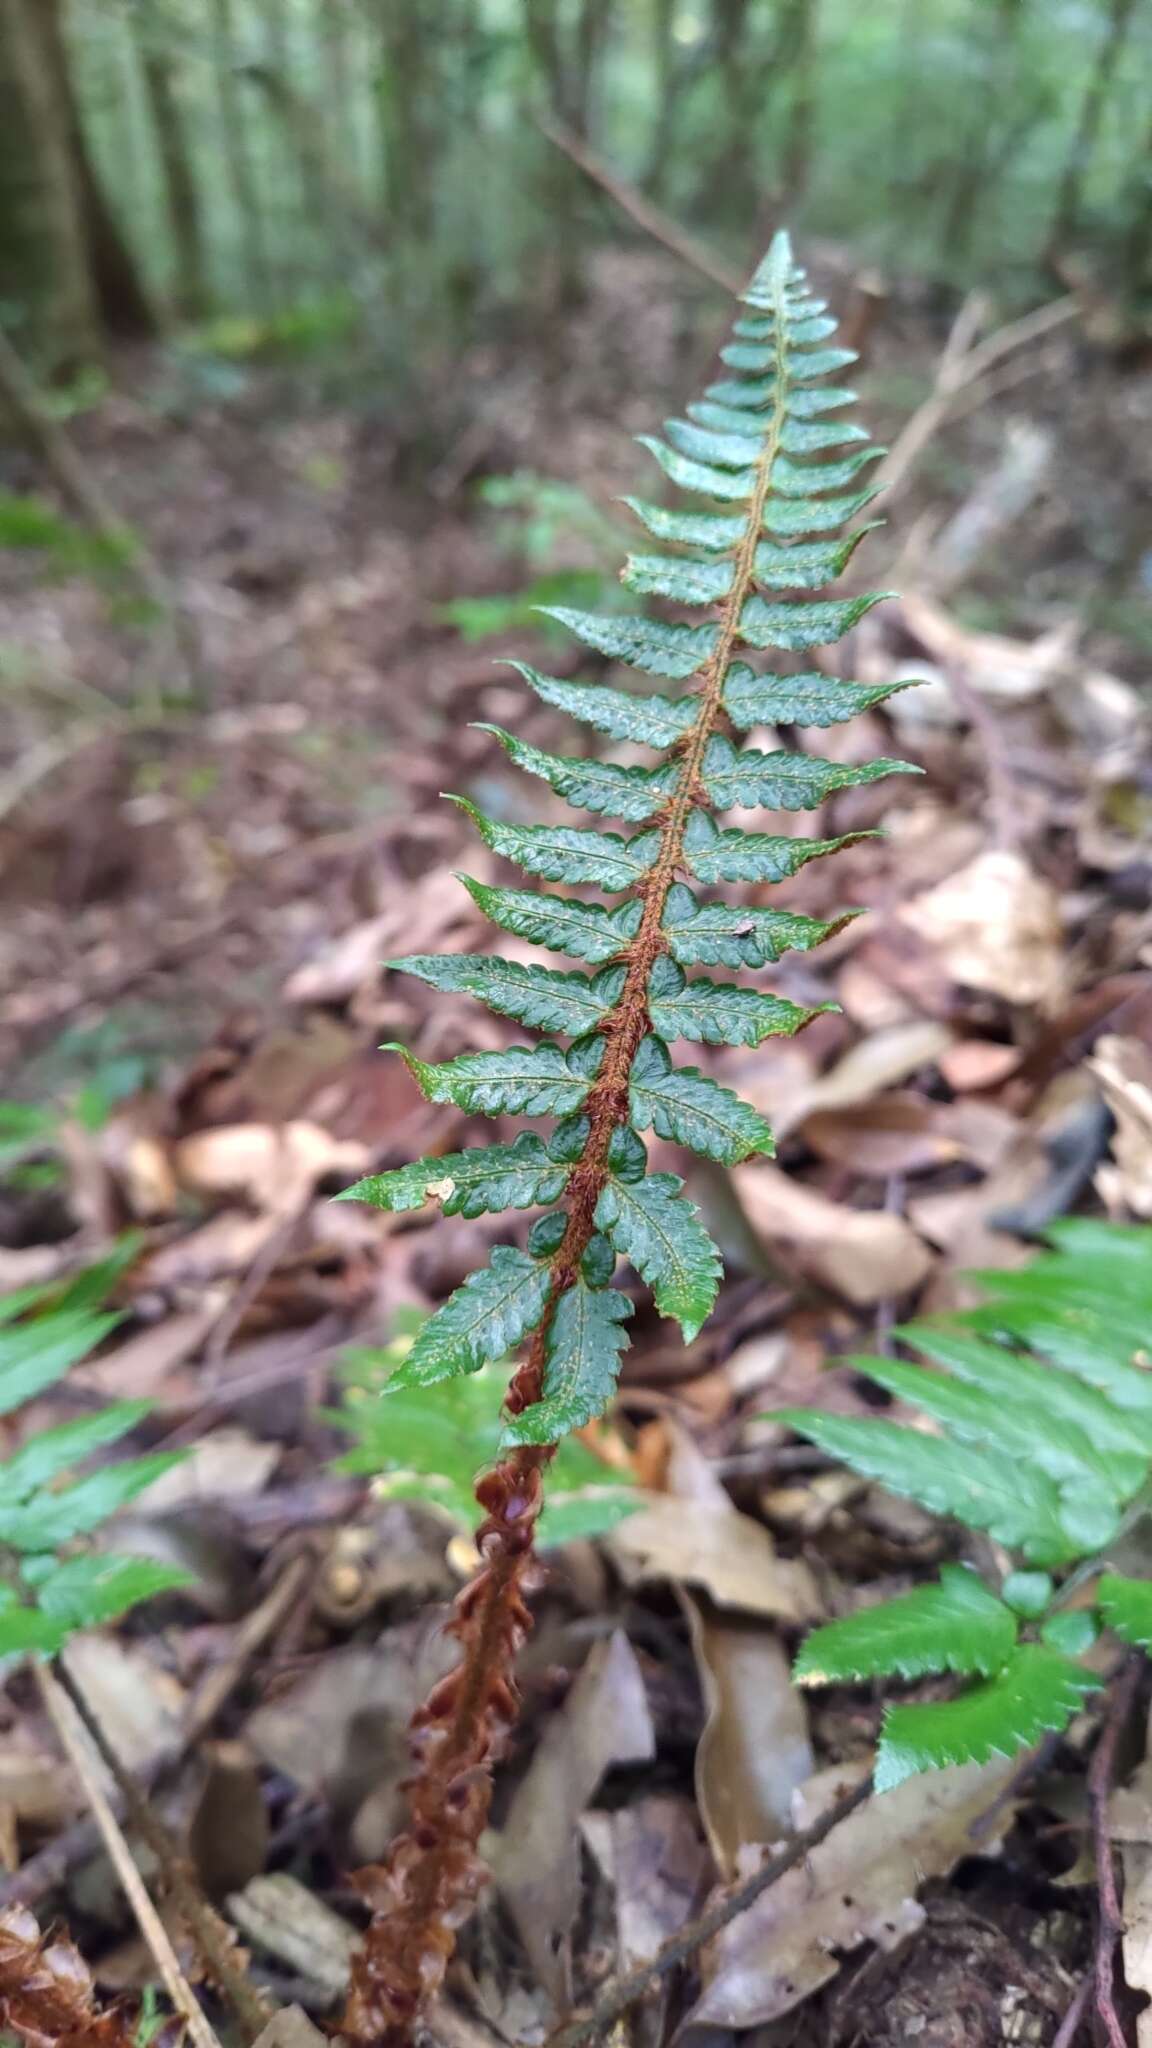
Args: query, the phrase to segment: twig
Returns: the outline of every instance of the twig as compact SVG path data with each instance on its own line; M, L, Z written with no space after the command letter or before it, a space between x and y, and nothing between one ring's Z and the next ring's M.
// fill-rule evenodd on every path
M618 176L576 135L554 117L537 114L535 118L538 129L647 234L727 294L736 296L744 289L745 277L734 271L633 186Z
M1071 2048L1077 2032L1084 2017L1093 1986L1093 1977L1090 1972L1083 1980L1052 2041L1051 2048Z
M254 1655L289 1612L306 1587L314 1569L313 1559L301 1556L291 1562L272 1586L265 1598L237 1627L228 1658L203 1679L191 1702L184 1732L184 1744L189 1747L207 1730L243 1676Z
M184 1856L157 1812L149 1804L104 1731L85 1696L64 1668L58 1680L48 1675L53 1688L64 1694L80 1719L88 1739L111 1774L125 1806L128 1819L156 1858L163 1887L170 1897L213 1981L230 2005L245 2042L254 2042L268 2021L269 2012L234 1955L234 1939L202 1893ZM109 1816L119 1835L119 1827L109 1807Z
M871 1777L838 1800L811 1825L740 1885L726 1892L664 1943L649 1962L612 1978L603 1985L590 2012L551 2034L543 2048L579 2048L609 2029L656 1981L694 1956L696 1952L799 1863L872 1795Z
M129 528L78 449L53 417L36 382L7 335L0 328L0 396L37 449L62 496L95 535L118 546L130 539L129 566L144 596L168 622L175 654L183 672L181 680L190 699L202 702L208 693L203 654L196 628L157 559L136 531Z
M184 2019L195 2048L222 2048L183 1972L168 1935L137 1868L116 1817L101 1785L98 1763L87 1731L75 1717L70 1701L48 1667L38 1661L33 1665L41 1696L62 1745L77 1774L106 1849L176 2012Z
M1126 2048L1126 2035L1116 2010L1114 1995L1115 1950L1124 1930L1107 1809L1115 1771L1116 1752L1120 1736L1129 1717L1140 1677L1141 1659L1132 1656L1122 1668L1109 1701L1088 1775L1088 1794L1097 1871L1098 1917L1094 1975L1096 2012L1110 2048Z
M1075 296L1067 295L1000 328L982 342L974 342L974 331L983 313L984 301L974 293L964 301L940 358L931 392L906 423L873 478L889 498L900 489L921 453L950 413L957 395L984 375L999 359L1074 319L1080 308Z

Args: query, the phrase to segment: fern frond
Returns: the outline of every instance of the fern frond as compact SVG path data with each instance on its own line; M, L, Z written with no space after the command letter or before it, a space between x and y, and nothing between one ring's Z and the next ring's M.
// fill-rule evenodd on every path
M1061 1606L1063 1594L1047 1571L1013 1569L996 1596L970 1572L946 1566L938 1584L829 1623L808 1637L796 1665L797 1677L810 1684L945 1671L981 1675L985 1682L947 1702L893 1707L886 1713L877 1764L877 1785L890 1788L913 1771L990 1758L1064 1727L1097 1680L1071 1659L1084 1654L1103 1623L1135 1647L1152 1648L1152 1583L1101 1569L1109 1547L1149 1499L1152 1439L1145 1332L1152 1326L1152 1236L1146 1231L1069 1221L1052 1227L1054 1247L1020 1271L983 1276L994 1301L962 1315L908 1324L893 1335L931 1360L934 1370L891 1359L856 1358L854 1367L937 1424L939 1435L881 1420L857 1420L798 1410L777 1414L853 1469L1018 1551L1033 1565L1076 1570L1074 1586L1098 1572L1093 1608Z

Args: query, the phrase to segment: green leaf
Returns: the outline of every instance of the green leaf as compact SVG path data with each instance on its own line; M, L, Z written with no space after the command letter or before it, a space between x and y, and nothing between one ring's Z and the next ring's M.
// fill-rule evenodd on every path
M745 529L744 516L691 511L669 508L627 495L622 501L636 516L651 535L659 540L721 552L739 544Z
M556 756L545 752L494 725L481 723L475 729L491 733L518 767L547 781L554 790L575 806L639 822L659 811L676 782L676 764L663 764L652 770L623 766L593 758Z
M56 1311L28 1323L0 1328L0 1415L8 1414L58 1381L114 1329L121 1318L115 1314L95 1314L85 1307L72 1312Z
M685 862L701 882L712 883L723 881L776 882L790 877L811 861L877 835L868 832L852 833L829 839L811 839L750 833L737 829L719 830L707 812L695 811L689 821L685 838Z
M789 377L798 382L811 382L858 361L858 353L850 349L834 348L789 356ZM720 352L721 360L734 368L745 370L768 370L774 366L774 351L738 342L723 347Z
M773 496L803 500L845 490L859 475L863 469L884 455L887 450L871 444L833 463L795 463L782 454L773 465L771 485Z
M917 1772L959 1764L988 1762L995 1756L1012 1757L1019 1748L1036 1743L1045 1733L1062 1731L1082 1705L1084 1695L1102 1682L1048 1646L1031 1643L1018 1646L999 1673L949 1702L892 1707L887 1712L878 1753L874 1780L877 1792L890 1790Z
M683 966L696 963L757 967L777 961L787 950L808 951L842 928L854 912L829 923L796 913L720 903L701 904L684 885L675 884L666 902L664 917L670 952Z
M631 1184L612 1178L603 1189L596 1210L596 1224L650 1285L659 1312L680 1322L685 1342L691 1342L711 1311L720 1278L720 1255L699 1220L694 1206L681 1196L682 1181L676 1175L660 1173Z
M112 1404L98 1412L38 1433L8 1460L0 1464L0 1502L19 1503L70 1470L94 1451L119 1440L133 1430L149 1410L146 1402L123 1402Z
M1146 1353L1149 1320L1141 1310L1129 1310L1120 1294L1106 1292L1096 1305L1085 1298L1062 1301L1048 1279L1025 1269L1019 1273L990 1276L987 1283L998 1298L989 1305L962 1313L961 1322L975 1331L1015 1338L1050 1358L1055 1365L1103 1391L1116 1406L1134 1415L1147 1416L1152 1409L1152 1375L1134 1361ZM1012 1279L1024 1284L1010 1289L1002 1284Z
M13 1605L0 1610L0 1656L22 1655L32 1652L50 1656L61 1648L71 1631L67 1625L33 1608Z
M76 1537L91 1532L161 1476L182 1461L183 1452L158 1453L104 1468L56 1493L46 1493L22 1506L0 1501L0 1542L18 1551L31 1553L55 1550Z
M387 1393L425 1386L475 1370L502 1355L540 1322L551 1286L550 1269L514 1247L495 1246L489 1265L474 1272L421 1327L404 1361L387 1384Z
M576 1541L589 1541L605 1534L645 1506L643 1497L623 1486L594 1485L577 1492L558 1491L554 1483L549 1490L537 1527L537 1547L544 1549L557 1547Z
M618 966L603 969L590 979L578 973L563 972L486 955L409 956L389 963L394 971L411 973L441 991L473 995L494 1010L537 1028L579 1036L593 1028L610 1010L622 990L626 970Z
M1069 1534L1061 1513L1061 1498L1055 1483L1039 1469L1012 1454L955 1442L880 1420L837 1417L804 1410L774 1412L774 1420L789 1424L849 1467L899 1495L912 1498L934 1514L954 1517L973 1529L985 1529L1007 1547L1021 1549L1030 1561L1042 1566L1058 1565L1082 1554L1078 1540Z
M943 1566L938 1585L922 1587L900 1597L861 1609L811 1632L793 1665L795 1679L802 1684L852 1683L876 1676L895 1675L908 1679L936 1672L991 1675L1005 1663L1016 1644L1017 1621L1010 1609L989 1591L974 1572L960 1566Z
M731 560L704 562L656 555L630 557L621 579L625 586L640 594L656 594L687 604L717 603L730 593L736 567ZM803 542L789 546L763 541L755 551L756 580L768 588L786 590L817 590L839 577L861 539L874 527L866 527L836 542Z
M161 1562L100 1552L60 1562L37 1584L37 1598L42 1612L69 1631L105 1624L160 1593L190 1584L188 1573Z
M843 600L824 600L812 602L772 603L757 595L750 597L742 608L739 626L740 637L753 647L801 650L838 641L874 606L892 596L892 592L874 592Z
M707 744L702 777L709 795L719 808L762 806L789 811L814 808L840 788L861 786L895 773L922 773L914 765L883 759L854 766L781 750L768 753L748 748L737 750L727 738L719 734Z
M365 1177L336 1199L361 1201L388 1212L405 1213L439 1201L445 1215L461 1214L472 1219L485 1213L547 1205L560 1198L569 1175L551 1160L539 1136L523 1131L511 1145L495 1145L422 1159L393 1171Z
M699 408L689 406L688 411L698 418L705 403L712 408L732 408L742 415L771 408L775 401L774 380L738 378L719 381L705 388L705 400ZM858 393L844 387L828 387L789 389L785 395L785 411L796 418L808 418L839 409L857 401Z
M668 441L680 454L734 469L756 464L763 453L767 432L753 435L744 430L721 429L677 420L665 420L664 427ZM821 423L802 423L786 419L779 433L778 446L788 454L807 454L846 444L867 442L869 437L864 429L851 422Z
M1129 1643L1141 1649L1152 1649L1152 1581L1128 1577L1112 1573L1104 1573L1098 1581L1097 1599L1100 1612L1108 1626Z
M548 616L557 620L585 643L605 655L657 676L683 680L696 672L714 652L718 637L718 626L711 624L699 626L675 625L643 618L584 612L564 607L539 607Z
M880 487L876 486L849 494L818 498L770 496L765 508L762 524L765 531L780 537L802 537L810 534L836 531L866 508L878 494Z
M690 696L675 700L657 695L643 695L598 684L578 684L544 676L522 664L514 663L539 698L613 738L635 741L662 749L670 747L694 722L700 708L697 698Z
M1152 1452L1152 1415L1137 1415L1121 1410L1095 1388L1023 1354L980 1340L945 1322L920 1321L900 1327L892 1333L947 1368L957 1377L981 1388L999 1404L1028 1403L1042 1413L1075 1426L1098 1451L1106 1455L1121 1490L1134 1490L1141 1484Z
M533 942L600 965L622 952L635 933L642 916L642 904L635 899L613 910L575 898L488 886L461 874L459 878L484 914L502 929Z
M649 872L659 852L659 834L653 831L637 834L626 840L614 834L567 826L549 827L515 825L487 818L465 798L450 799L468 812L490 850L544 879L574 884L591 883L610 893L632 888Z
M614 1396L619 1372L619 1354L629 1341L623 1326L633 1311L629 1298L610 1289L591 1289L581 1279L559 1298L547 1337L542 1398L506 1422L501 1446L551 1443L591 1422L604 1412Z
M1077 1422L1049 1410L1041 1397L1030 1401L1023 1385L1008 1402L979 1386L902 1361L855 1357L853 1364L882 1387L941 1422L959 1441L990 1445L1031 1459L1063 1489L1070 1486L1079 1502L1092 1492L1103 1497L1103 1512L1108 1512L1142 1479L1145 1460L1132 1478L1130 1462L1096 1450Z
M578 1110L588 1091L592 1077L573 1072L562 1049L546 1042L534 1045L509 1047L502 1050L461 1055L438 1065L426 1064L395 1043L380 1048L400 1053L428 1101L452 1104L468 1113L546 1115L565 1115Z
M716 465L697 461L680 454L657 437L642 434L635 438L652 454L664 472L677 487L724 501L742 502L748 500L756 489L757 473L755 468L729 470Z
M674 962L666 959L657 962L650 981L649 1012L654 1030L665 1038L680 1038L714 1044L756 1046L769 1036L792 1035L830 1004L804 1009L781 997L729 984L718 984L699 977L687 982Z
M792 724L824 728L845 722L915 684L910 680L873 686L845 681L816 672L786 677L769 674L760 676L742 662L731 666L724 685L724 703L735 726L745 730L759 724Z
M656 1134L729 1166L758 1153L771 1156L776 1148L769 1123L757 1110L695 1068L674 1068L663 1040L651 1035L642 1040L632 1066L629 1085L630 1113L639 1129L655 1128Z

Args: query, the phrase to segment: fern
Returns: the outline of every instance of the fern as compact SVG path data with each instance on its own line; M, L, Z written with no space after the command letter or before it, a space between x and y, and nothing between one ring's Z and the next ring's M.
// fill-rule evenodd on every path
M621 1258L647 1280L657 1307L692 1339L711 1311L720 1259L677 1175L649 1172L642 1132L652 1128L725 1165L772 1148L764 1118L695 1066L674 1064L670 1043L752 1046L802 1028L816 1012L777 994L694 970L755 968L816 944L834 927L778 911L717 903L705 892L717 881L776 882L847 839L802 839L718 827L713 814L739 805L798 812L907 766L890 760L854 767L783 747L769 751L735 737L761 722L826 728L890 694L817 672L761 674L748 651L804 655L843 636L879 598L824 596L861 536L838 537L875 495L866 475L878 452L843 414L854 394L824 381L855 358L826 344L834 328L780 234L751 282L722 377L661 437L644 440L666 478L722 509L678 510L637 498L626 501L659 550L635 555L623 572L629 591L667 601L696 619L548 608L547 615L597 654L672 686L657 693L518 670L529 691L607 736L651 750L646 765L546 752L497 727L483 727L516 765L609 827L501 824L458 798L487 845L533 880L530 888L465 885L500 930L575 958L573 971L488 954L412 957L390 963L441 990L464 993L545 1036L544 1043L464 1055L434 1068L405 1055L430 1099L484 1112L558 1116L549 1134L419 1163L360 1183L349 1195L396 1210L431 1201L466 1212L540 1206L524 1250L503 1244L423 1326L381 1398L481 1370L521 1338L530 1341L505 1395L504 1458L480 1479L482 1572L461 1598L462 1674L441 1686L416 1721L424 1767L412 1785L413 1826L369 1891L389 1904L370 1930L340 2029L354 2041L392 2039L433 1991L450 1953L488 1801L486 1769L509 1719L511 1660L528 1623L521 1590L542 1501L541 1475L558 1438L602 1412L614 1394L629 1303L613 1282Z
M85 1475L75 1476L88 1458L125 1438L148 1412L146 1403L125 1400L39 1432L0 1465L0 1656L31 1652L54 1654L78 1630L111 1620L158 1592L185 1583L184 1574L154 1562L84 1548L85 1540L183 1455L160 1453L99 1466ZM125 1245L60 1289L27 1289L0 1302L0 1416L7 1416L57 1384L109 1334L120 1318L99 1306L134 1246Z
M987 1535L1023 1560L994 1591L965 1566L945 1566L937 1583L832 1622L810 1634L796 1662L796 1677L807 1685L955 1673L974 1681L949 1701L888 1706L877 1756L876 1786L887 1790L915 1772L1004 1755L1064 1727L1099 1680L1079 1662L1104 1625L1134 1647L1152 1648L1152 1582L1107 1570L1109 1552L1148 1503L1152 1455L1152 1386L1146 1336L1152 1325L1152 1240L1147 1229L1068 1219L1050 1228L1053 1248L1020 1271L982 1275L989 1302L963 1315L912 1323L894 1334L931 1362L931 1367L872 1357L852 1360L872 1381L928 1417L934 1433L880 1420L833 1417L802 1410L776 1414L862 1475Z

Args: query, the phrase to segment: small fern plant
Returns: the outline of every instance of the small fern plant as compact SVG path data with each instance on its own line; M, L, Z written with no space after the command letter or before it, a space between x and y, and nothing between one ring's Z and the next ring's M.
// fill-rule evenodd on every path
M676 1174L648 1171L647 1130L727 1165L773 1148L764 1117L696 1067L672 1061L673 1041L747 1047L799 1029L814 1013L777 994L695 969L757 970L821 942L836 926L785 910L717 899L713 885L778 883L851 838L796 838L716 822L735 806L799 812L905 765L883 759L858 766L741 740L753 727L832 727L888 697L894 685L870 687L814 669L765 674L745 654L803 655L846 634L879 596L826 597L868 526L845 532L876 494L863 478L877 452L843 415L855 394L828 380L855 358L827 344L835 326L779 235L749 285L719 381L648 447L670 483L711 504L687 511L632 498L627 503L660 550L631 557L622 578L630 592L702 614L697 620L552 609L550 615L598 655L679 687L675 695L558 678L515 664L533 695L605 736L652 750L654 765L548 753L495 726L484 726L514 762L576 808L625 823L628 832L495 820L459 798L488 848L534 879L532 888L463 884L501 930L585 963L575 972L490 954L409 957L390 964L443 991L468 994L545 1038L430 1065L402 1053L427 1098L465 1111L555 1118L551 1132L422 1160L361 1182L348 1194L396 1213L438 1202L446 1215L541 1209L524 1245L502 1243L422 1327L383 1398L478 1371L525 1339L527 1348L505 1391L500 1459L479 1478L481 1570L460 1596L454 1622L461 1660L417 1715L411 1825L384 1865L360 1876L376 1914L357 1960L341 2032L356 2042L400 2041L439 1981L480 1872L475 1849L487 1815L491 1766L515 1715L512 1663L530 1622L524 1601L546 1469L558 1439L600 1415L615 1391L631 1302L612 1282L618 1260L628 1260L690 1341L708 1316L718 1285L720 1258Z
M955 1674L970 1681L954 1698L886 1707L874 1780L885 1791L916 1772L1007 1755L1065 1727L1101 1678L1081 1662L1104 1626L1139 1649L1152 1648L1152 1579L1112 1568L1116 1563L1152 1563L1148 1535L1138 1530L1152 1499L1152 1230L1085 1220L1066 1220L1050 1228L1053 1249L1020 1270L980 1275L990 1300L973 1311L898 1328L894 1336L932 1361L932 1369L893 1359L859 1358L850 1361L886 1392L918 1409L935 1430L796 1410L775 1414L861 1475L989 1537L1007 1553L995 1587L966 1565L945 1566L937 1582L818 1627L804 1644L794 1669L804 1685Z
M0 1658L32 1652L52 1656L79 1630L115 1619L150 1596L186 1582L186 1575L152 1560L122 1556L89 1547L86 1540L184 1454L158 1453L102 1465L77 1478L84 1461L127 1436L147 1414L147 1403L123 1400L38 1432L0 1464ZM29 1288L0 1300L0 1418L8 1416L62 1381L113 1329L121 1318L100 1305L124 1260L119 1251L61 1289Z

